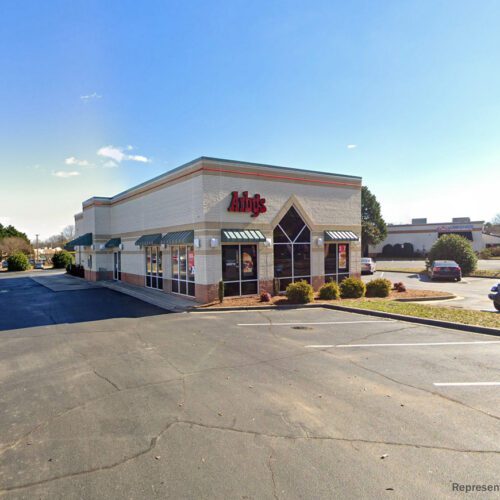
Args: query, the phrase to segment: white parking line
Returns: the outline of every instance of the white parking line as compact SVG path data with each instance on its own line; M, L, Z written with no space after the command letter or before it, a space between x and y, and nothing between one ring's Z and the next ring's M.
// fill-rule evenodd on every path
M350 344L328 345L306 345L305 348L347 348L370 347L397 347L420 346L437 346L460 345L471 345L494 344L500 344L500 341L463 341L461 342L456 342L414 343L400 343L368 344Z
M335 347L343 348L362 347L397 347L420 346L437 346L460 345L470 345L493 344L500 344L500 341L464 341L460 342L437 342L415 343L396 343L374 344L354 344L336 345Z
M253 323L237 324L237 326L284 326L307 325L323 325L346 324L374 323L385 323L394 322L397 320L360 320L356 321L344 321L322 322L304 322L270 323Z
M440 387L453 386L500 386L500 382L462 382L458 383L435 383L432 385Z

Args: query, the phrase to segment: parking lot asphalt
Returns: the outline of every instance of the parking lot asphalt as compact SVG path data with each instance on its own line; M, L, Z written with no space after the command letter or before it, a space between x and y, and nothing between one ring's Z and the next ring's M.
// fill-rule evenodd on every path
M415 289L434 290L448 292L457 296L457 299L452 300L433 302L428 302L429 305L435 305L465 309L496 312L492 302L488 297L491 287L499 281L491 278L479 278L465 277L459 282L447 280L439 280L431 281L428 276L424 274L406 273L383 271L378 271L372 275L363 275L363 281L367 282L373 279L382 277L388 279L392 282L404 282L408 288Z
M410 268L425 268L425 259L403 260L383 260L379 259L377 262L377 267L387 269ZM500 260L496 259L484 260L486 259L479 259L477 265L477 269L481 270L485 270L500 271Z
M167 314L152 307L146 315L142 303L121 294L113 298L113 316L82 319L77 309L91 309L104 300L99 289L53 292L43 287L30 297L31 308L54 300L62 307L72 300L75 306L39 326L12 325L0 333L0 497L33 499L254 498L460 498L452 484L499 484L500 459L500 338L435 328L322 309ZM21 318L23 293L10 290L9 313ZM484 498L484 492L467 494L467 498ZM23 279L9 285L23 289ZM66 295L69 299L56 299L54 295Z

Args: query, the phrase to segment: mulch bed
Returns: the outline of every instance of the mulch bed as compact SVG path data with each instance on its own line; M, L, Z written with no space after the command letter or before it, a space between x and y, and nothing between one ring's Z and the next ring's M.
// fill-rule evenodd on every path
M292 305L285 296L278 296L272 297L270 302L261 302L259 295L254 296L234 297L226 297L222 304L218 300L199 306L203 308L218 307L241 307L258 306L281 305ZM417 300L432 297L450 297L449 293L445 292L426 290L407 290L404 292L391 291L389 297L385 298L364 298L359 300L380 301L392 301L398 299L406 299ZM343 301L340 299L333 301L328 301L320 300L316 292L314 304L331 304L333 303L341 305ZM349 299L351 302L353 299Z

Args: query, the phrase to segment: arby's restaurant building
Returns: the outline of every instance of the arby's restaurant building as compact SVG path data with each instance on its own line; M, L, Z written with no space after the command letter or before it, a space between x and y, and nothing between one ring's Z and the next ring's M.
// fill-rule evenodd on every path
M67 246L75 251L76 264L83 266L86 280L120 280L130 284L194 298L200 302L208 302L217 298L219 281L224 280L225 296L251 295L273 290L273 280L277 279L281 290L293 281L306 280L316 289L329 278L340 282L346 276L360 276L361 236L360 206L361 202L361 177L205 157L201 157L112 197L93 197L83 203L83 211L75 215L76 238Z

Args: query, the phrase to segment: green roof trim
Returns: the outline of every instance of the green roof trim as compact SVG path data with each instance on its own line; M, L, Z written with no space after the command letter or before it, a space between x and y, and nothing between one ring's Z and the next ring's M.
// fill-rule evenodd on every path
M119 247L119 246L121 243L121 238L112 238L103 246L106 248L114 248Z
M236 243L259 242L265 242L266 238L263 233L259 230L249 229L221 229L221 243Z
M153 246L160 245L161 243L161 239L162 237L160 232L156 234L142 235L135 243L136 246Z
M324 236L325 242L334 241L358 241L359 237L355 233L351 231L335 231L331 230L329 231L325 231Z
M194 230L188 230L186 231L182 231L172 232L168 233L162 238L161 243L165 245L174 245L189 244L193 244L194 240Z
M65 249L69 250L73 250L76 246L91 246L93 242L93 237L92 233L87 233L81 236L80 236L69 242L65 245Z

